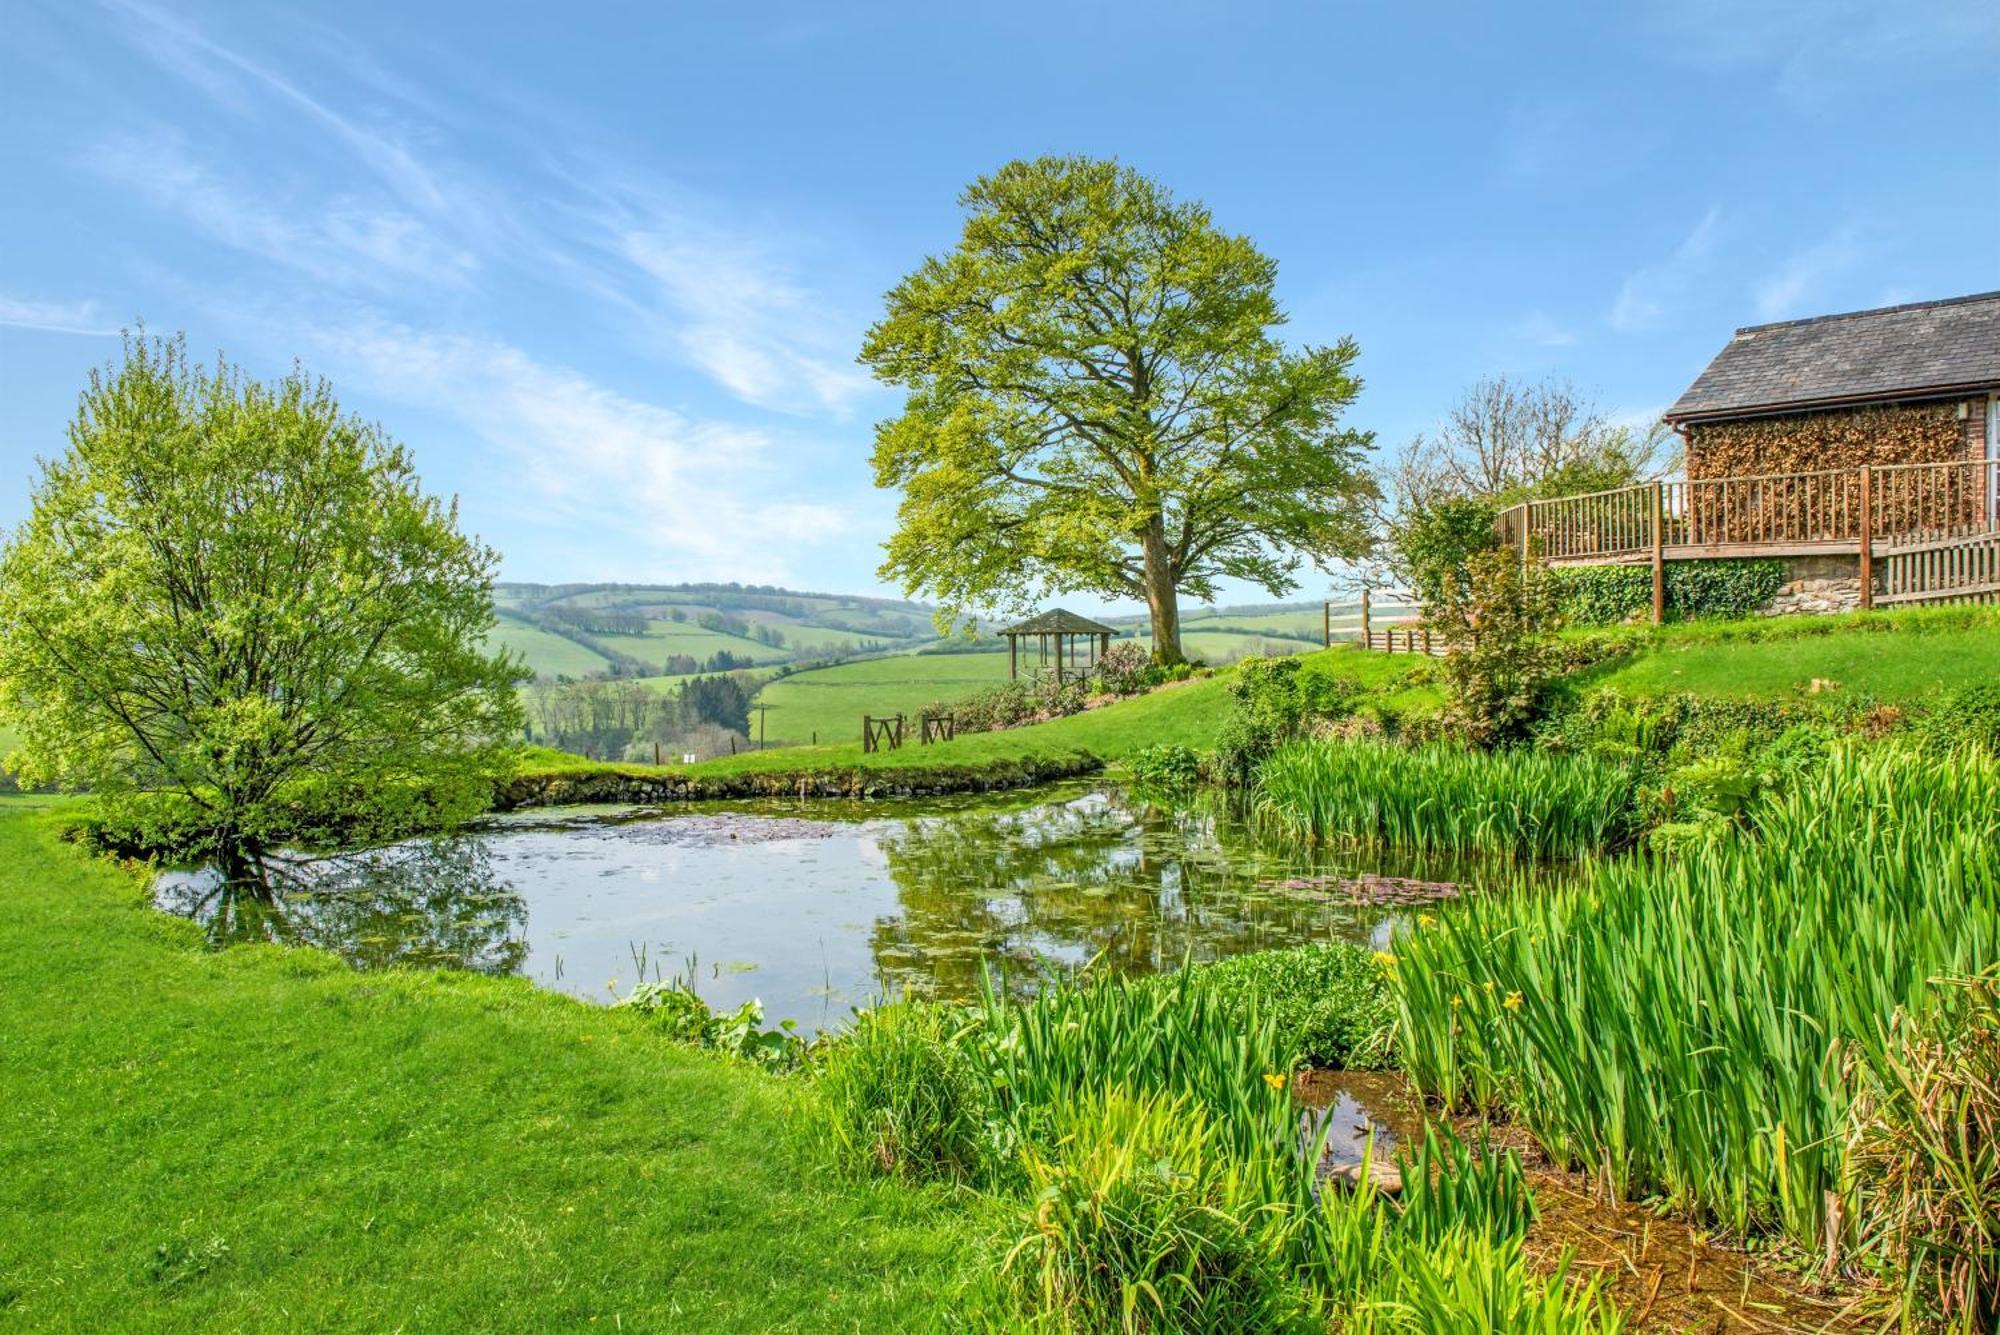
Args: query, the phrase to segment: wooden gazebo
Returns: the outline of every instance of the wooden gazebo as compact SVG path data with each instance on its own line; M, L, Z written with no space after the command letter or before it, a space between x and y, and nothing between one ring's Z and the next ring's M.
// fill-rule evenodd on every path
M1037 675L1053 670L1059 683L1069 676L1085 676L1107 650L1111 639L1118 631L1062 609L1053 609L1001 630L1009 641L1010 679L1018 678L1021 639L1031 638L1037 642L1038 658L1034 671Z

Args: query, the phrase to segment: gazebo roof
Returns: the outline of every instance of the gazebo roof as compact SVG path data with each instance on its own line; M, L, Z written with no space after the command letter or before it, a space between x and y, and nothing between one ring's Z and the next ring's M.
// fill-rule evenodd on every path
M1046 611L1000 631L1006 636L1054 634L1116 635L1120 633L1115 629L1059 608Z

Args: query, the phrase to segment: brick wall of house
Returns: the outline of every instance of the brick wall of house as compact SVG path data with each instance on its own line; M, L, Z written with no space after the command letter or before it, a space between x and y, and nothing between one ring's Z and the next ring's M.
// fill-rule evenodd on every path
M1903 463L1927 463L1984 458L1987 402L1983 396L1975 400L1957 401L1888 405L1686 426L1688 476L1693 479L1801 472Z

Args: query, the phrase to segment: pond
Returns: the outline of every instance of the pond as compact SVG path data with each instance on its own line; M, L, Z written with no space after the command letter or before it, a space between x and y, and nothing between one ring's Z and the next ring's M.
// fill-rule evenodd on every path
M1477 880L1468 870L1381 854L1331 854L1263 838L1219 802L1162 806L1102 785L1067 785L1022 793L913 803L737 802L654 809L556 809L495 818L451 840L417 841L338 857L274 859L273 872L285 890L274 908L231 895L213 870L166 872L155 885L159 906L203 921L216 941L271 939L324 946L364 969L406 964L524 975L545 986L606 1002L644 978L689 976L706 1001L724 1010L759 998L769 1019L792 1018L810 1032L884 996L969 997L990 967L1019 989L1086 963L1136 974L1263 948L1330 939L1385 945L1405 882L1366 882L1359 904L1349 878L1387 875L1444 881Z

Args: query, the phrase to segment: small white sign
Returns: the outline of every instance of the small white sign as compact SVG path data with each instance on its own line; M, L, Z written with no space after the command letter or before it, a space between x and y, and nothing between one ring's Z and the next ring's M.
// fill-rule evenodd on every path
M683 753L681 759L682 763L690 765L696 763L696 755L693 753Z

